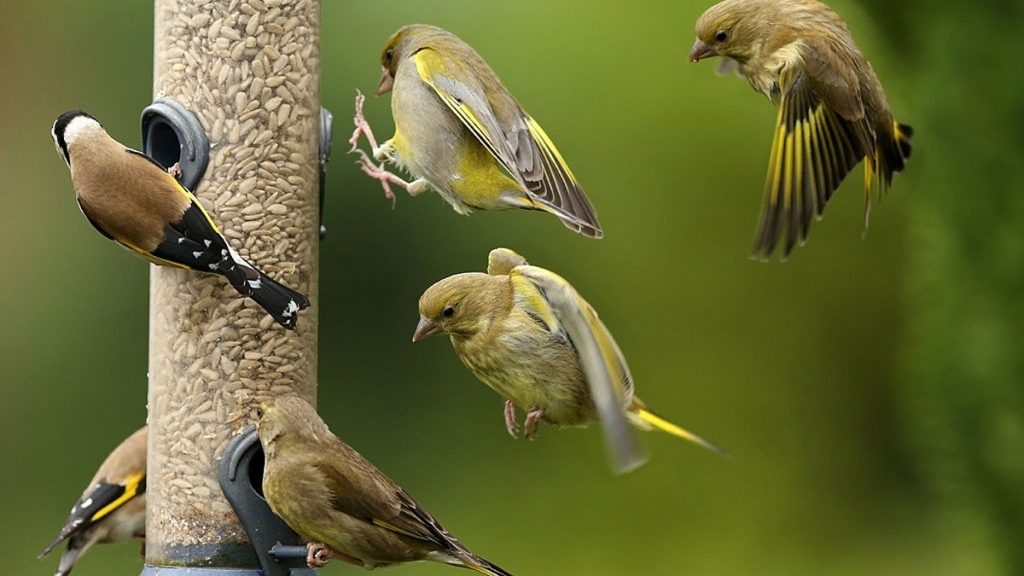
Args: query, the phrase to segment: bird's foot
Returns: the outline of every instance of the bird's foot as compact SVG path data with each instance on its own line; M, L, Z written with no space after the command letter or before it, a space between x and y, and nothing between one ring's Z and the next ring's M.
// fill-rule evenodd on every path
M385 193L386 198L391 199L394 208L396 201L396 197L391 188L392 183L407 190L413 195L420 193L422 185L420 180L410 183L403 179L397 175L386 170L383 164L379 165L374 163L368 155L361 149L354 150L359 156L357 163L363 172L372 178L380 181Z
M517 420L516 409L514 405L510 400L506 400L504 407L504 417L507 431L514 439L517 438L517 434L519 427Z
M307 566L310 568L320 568L326 565L329 560L335 555L334 551L324 543L311 542L307 544Z
M528 412L524 422L524 438L532 440L536 435L539 423L544 415L544 411L541 409L535 409Z
M182 170L179 162L177 162L166 170L169 174L177 180L181 178L182 174Z

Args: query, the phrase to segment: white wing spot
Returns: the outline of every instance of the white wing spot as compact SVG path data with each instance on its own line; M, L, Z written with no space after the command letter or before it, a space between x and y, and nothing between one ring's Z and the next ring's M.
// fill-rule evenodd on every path
M87 508L92 505L93 501L93 499L91 498L87 498L87 499L81 502L81 508Z
M219 266L219 263L212 263L208 265L210 269L211 270L218 270Z
M199 251L195 251L192 253L194 258L199 259L203 253L204 252Z
M180 244L181 244L185 241L185 237L181 237L177 239L177 243Z
M212 241L208 239L205 239L204 242L205 246L208 248L212 245Z

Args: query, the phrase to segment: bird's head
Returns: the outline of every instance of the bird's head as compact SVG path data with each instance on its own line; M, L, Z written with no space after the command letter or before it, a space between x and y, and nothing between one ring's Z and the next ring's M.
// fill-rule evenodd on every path
M70 110L60 115L55 121L50 131L58 153L70 167L70 146L80 139L98 131L102 132L103 128L95 118L82 110Z
M695 26L696 40L689 54L689 60L694 63L715 56L728 57L741 63L745 62L755 54L763 25L768 21L766 11L771 11L770 3L762 0L726 0L707 9L700 17Z
M258 434L265 453L272 456L277 445L290 439L305 441L323 434L322 428L327 429L313 406L298 396L283 396L278 398L261 402L256 406L257 426Z
M511 287L507 276L493 276L481 273L464 273L448 277L434 284L424 292L419 301L420 319L413 337L413 343L435 334L443 332L458 338L469 338L488 326L496 315L508 310L511 303Z
M448 33L441 29L433 26L419 24L413 24L402 27L391 36L386 43L381 53L382 74L375 92L377 96L392 90L399 63L411 55L422 46L425 39Z

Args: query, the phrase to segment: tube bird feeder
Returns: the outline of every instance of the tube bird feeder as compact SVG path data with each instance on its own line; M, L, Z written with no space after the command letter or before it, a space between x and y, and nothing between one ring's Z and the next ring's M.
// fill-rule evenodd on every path
M300 313L296 330L285 330L251 300L239 296L223 278L153 265L150 286L149 381L149 440L146 574L198 574L209 568L220 574L258 574L259 564L244 531L218 484L218 465L228 441L255 420L254 407L259 400L293 394L316 402L320 147L319 54L320 0L155 0L154 95L177 103L197 118L209 141L209 165L194 191L236 251L271 277L308 295L313 305ZM161 130L173 139L175 130Z

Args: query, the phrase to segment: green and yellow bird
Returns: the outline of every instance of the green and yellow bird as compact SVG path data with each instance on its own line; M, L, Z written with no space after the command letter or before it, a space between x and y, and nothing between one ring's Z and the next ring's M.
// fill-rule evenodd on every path
M97 543L114 543L134 539L145 542L146 507L147 428L143 427L128 437L112 451L100 466L80 498L72 508L63 527L58 535L42 552L38 557L43 558L62 542L67 541L67 546L60 559L55 576L67 576L81 556Z
M527 411L523 432L528 439L534 436L540 421L559 426L580 426L599 419L604 426L612 463L616 471L625 472L643 463L643 458L632 442L627 422L637 429L658 429L720 453L721 449L650 411L634 393L634 381L622 352L595 311L566 280L551 271L528 264L522 256L501 247L490 252L487 273L462 273L443 279L425 290L419 301L420 320L413 336L413 342L441 332L449 335L455 352L473 374L505 399L506 430L515 438L518 428L516 409Z
M858 49L844 20L830 8L817 0L726 0L709 8L696 22L696 40L688 57L693 63L716 55L727 59L725 68L734 67L753 87L779 106L760 220L751 256L767 260L784 237L782 256L787 257L794 246L807 240L812 214L820 219L829 200L847 174L863 159L865 163L865 230L868 224L872 190L877 185L880 194L890 186L894 173L903 170L911 152L911 127L895 122L881 84L870 64Z
M594 209L562 156L540 125L519 105L484 59L459 37L437 27L419 24L402 27L388 39L381 56L383 70L376 94L391 92L395 135L379 147L362 114L362 95L357 96L356 130L350 141L355 152L359 136L366 133L377 161L392 160L416 178L410 183L378 166L360 151L363 171L381 181L389 198L395 199L388 184L398 184L415 197L431 186L461 215L474 210L526 209L544 211L559 217L565 226L588 237L600 238L603 234Z
M506 571L471 552L452 536L402 488L332 432L309 403L295 396L287 396L260 404L257 410L259 438L265 454L262 488L270 508L307 542L307 564L311 567L321 567L331 558L337 558L368 569L418 561L430 561L467 568L491 576L511 576Z

